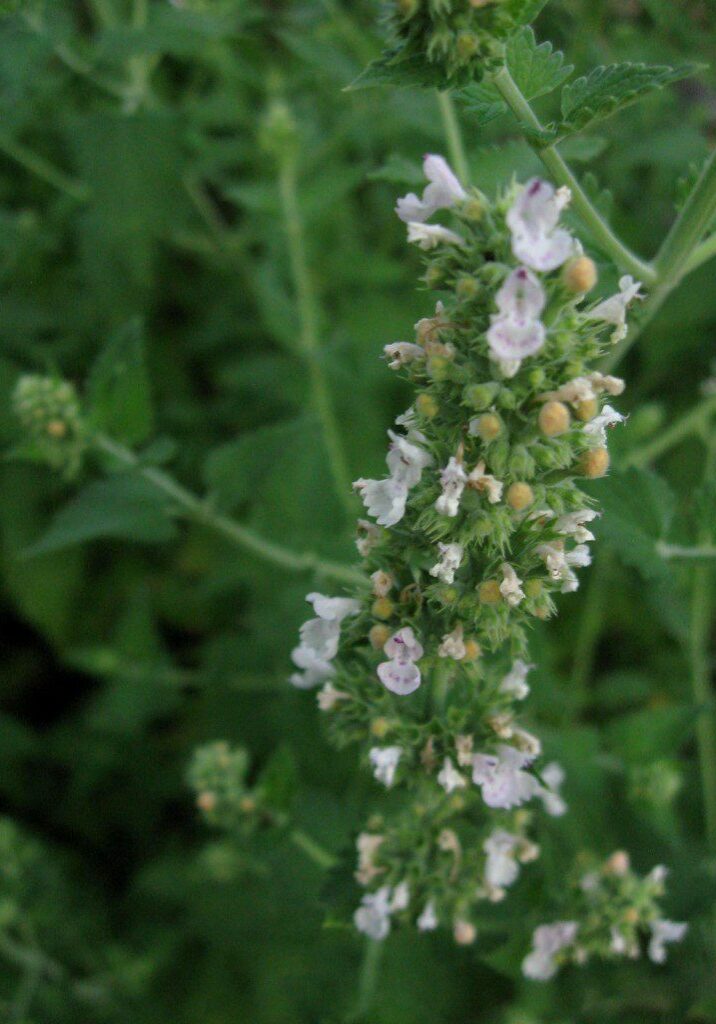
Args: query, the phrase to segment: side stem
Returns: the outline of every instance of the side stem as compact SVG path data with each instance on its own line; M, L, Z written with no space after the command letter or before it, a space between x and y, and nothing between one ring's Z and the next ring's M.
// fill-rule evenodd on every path
M454 168L458 177L465 186L469 184L470 175L460 125L455 107L449 92L438 92L438 102L447 144L450 161Z

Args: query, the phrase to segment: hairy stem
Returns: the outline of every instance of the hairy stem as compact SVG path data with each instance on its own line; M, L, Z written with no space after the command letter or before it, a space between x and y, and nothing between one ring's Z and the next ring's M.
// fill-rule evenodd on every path
M684 276L689 274L716 255L716 232L707 238L693 249L686 261L684 268Z
M188 519L208 527L234 544L263 560L290 572L316 572L345 583L352 584L365 582L363 575L348 566L324 560L314 552L296 552L263 538L231 518L215 511L205 500L178 484L169 474L155 467L145 466L131 450L103 435L97 435L94 439L95 446L128 469L133 469L169 498Z
M348 1019L351 1022L358 1022L367 1018L374 1001L379 969L384 943L371 939L365 939L364 954L360 972L358 997L355 1009Z
M467 160L460 125L455 107L449 92L438 92L438 102L447 144L450 161L463 185L468 185L470 179L469 166Z
M0 150L30 172L45 181L59 191L79 202L84 202L89 198L90 192L88 187L82 182L72 178L62 172L51 163L3 133L0 133Z
M303 225L298 199L295 158L289 155L282 158L279 168L279 188L287 238L289 259L300 323L300 348L308 367L312 401L322 427L323 436L336 491L344 508L350 513L354 512L351 494L351 481L319 347L318 322L318 304L308 263Z
M572 194L572 207L591 232L595 240L619 267L634 274L646 284L653 284L657 279L657 273L653 266L641 259L623 244L593 204L560 154L554 146L541 147L530 143L557 185L568 187ZM494 84L520 123L535 131L541 131L543 126L527 100L513 79L507 67L502 67L491 79Z
M666 559L695 559L699 560L716 558L716 546L705 544L694 547L675 545L661 542L656 545L657 553L662 557Z
M322 869L327 870L335 866L338 862L336 857L322 847L313 839L300 829L294 829L290 834L291 841L317 866Z
M633 466L637 468L642 468L650 464L667 452L671 450L684 440L693 435L701 435L705 425L712 415L716 414L716 395L710 395L669 427L662 431L651 441L629 453L620 462L621 467Z

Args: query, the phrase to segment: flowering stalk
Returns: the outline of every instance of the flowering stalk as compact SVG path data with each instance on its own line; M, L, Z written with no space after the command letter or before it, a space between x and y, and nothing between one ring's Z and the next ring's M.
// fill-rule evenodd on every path
M447 925L460 945L475 941L478 903L498 902L540 850L530 835L538 806L556 817L567 810L559 791L564 776L559 764L541 764L541 741L523 726L518 708L529 692L528 628L555 613L554 596L578 589L576 570L589 564L590 523L598 513L579 485L580 479L601 477L608 471L607 428L625 419L606 400L622 393L624 382L593 369L594 363L627 333L626 311L641 295L639 284L626 276L614 297L592 304L586 297L597 281L595 266L559 220L571 194L539 179L509 188L492 203L476 189L466 189L442 157L428 155L424 167L428 183L421 196L408 193L396 205L410 238L425 252L425 285L440 294L434 315L418 320L414 339L384 346L390 368L405 375L416 389L415 401L389 431L388 476L379 480L360 479L354 483L370 518L360 520L357 541L367 585L352 596L307 595L316 615L302 626L291 683L300 688L319 687L318 701L337 745L358 744L378 783L406 792L400 810L380 817L358 836L356 880L364 890L354 925L373 939L385 939L395 921L414 924L420 931ZM451 210L452 226L428 223L437 210ZM587 949L600 952L599 943L587 937ZM568 928L572 943L580 923Z

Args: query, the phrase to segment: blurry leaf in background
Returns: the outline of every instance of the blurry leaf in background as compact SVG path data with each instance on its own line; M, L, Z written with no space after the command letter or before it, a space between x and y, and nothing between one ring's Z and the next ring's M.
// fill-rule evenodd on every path
M102 349L89 374L87 385L87 397L91 425L97 430L106 432L112 437L131 445L139 444L147 438L152 430L151 388L145 365L144 334L141 322L135 319L115 331Z

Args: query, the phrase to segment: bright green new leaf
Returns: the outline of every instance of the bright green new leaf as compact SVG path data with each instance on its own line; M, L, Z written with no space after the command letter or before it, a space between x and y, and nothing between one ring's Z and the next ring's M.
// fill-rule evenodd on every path
M96 359L88 380L87 391L91 424L97 429L131 445L138 444L145 440L152 430L152 412L149 381L145 363L143 330L139 320L133 319L112 334Z
M32 556L59 550L100 538L116 538L149 543L166 542L174 536L175 527L168 513L166 497L141 476L130 473L116 475L90 483L56 513L49 527L38 541L25 550L25 555Z

